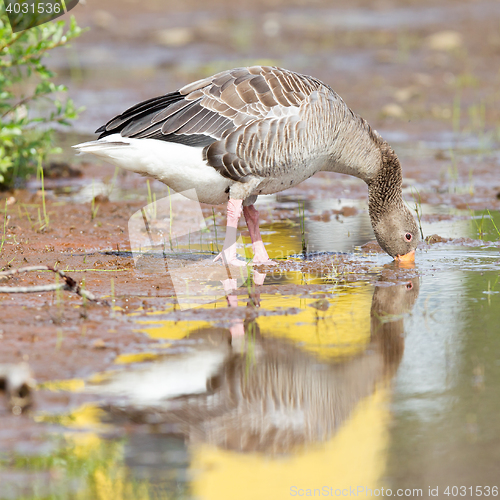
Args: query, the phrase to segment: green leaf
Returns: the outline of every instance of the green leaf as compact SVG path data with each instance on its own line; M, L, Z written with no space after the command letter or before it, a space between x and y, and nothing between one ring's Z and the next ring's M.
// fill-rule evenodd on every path
M69 99L63 100L61 95L68 91L65 86L53 82L55 74L45 66L44 60L55 47L65 45L85 31L79 28L73 15L68 22L62 20L49 22L25 31L13 34L10 27L3 2L0 1L0 188L13 183L15 175L25 177L36 168L38 160L57 150L53 144L53 126L57 124L68 126L78 115L81 109L75 109L73 102ZM31 88L30 93L21 89ZM41 130L40 124L44 124L44 130Z

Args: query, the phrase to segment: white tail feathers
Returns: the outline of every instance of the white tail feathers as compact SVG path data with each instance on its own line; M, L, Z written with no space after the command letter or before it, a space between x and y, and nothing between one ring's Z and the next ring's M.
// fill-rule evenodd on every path
M119 148L121 148L132 145L129 139L123 137L118 134L113 134L101 139L82 143L71 146L76 149L82 153L92 153L105 150Z

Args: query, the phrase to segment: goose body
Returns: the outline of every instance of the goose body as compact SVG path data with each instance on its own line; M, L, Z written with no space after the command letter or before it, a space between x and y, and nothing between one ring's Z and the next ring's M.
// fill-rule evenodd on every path
M216 170L208 167L201 157L203 148L190 146L153 139L142 139L123 137L119 134L112 134L101 139L80 145L79 146L80 151L93 153L120 167L158 180L165 183L175 192L181 192L188 191L194 188L200 202L216 205L225 203L229 200L228 193L229 187L235 182L224 177Z
M100 156L121 167L160 180L177 192L195 189L199 202L214 204L228 202L228 228L222 258L232 264L242 264L236 258L235 246L237 221L243 211L253 242L255 263L270 262L261 239L258 227L258 214L253 205L258 195L276 193L294 186L320 171L334 171L362 178L368 184L370 214L375 234L382 247L393 257L413 256L418 239L418 231L413 217L402 201L401 188L402 178L399 160L388 144L360 117L354 114L344 102L329 86L314 78L275 67L254 66L225 71L190 84L177 91L139 103L114 118L97 130L99 139L74 146L77 150Z

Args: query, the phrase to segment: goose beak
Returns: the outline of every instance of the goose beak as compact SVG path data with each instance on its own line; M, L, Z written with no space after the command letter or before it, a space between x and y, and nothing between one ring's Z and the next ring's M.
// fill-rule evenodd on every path
M402 255L398 255L393 259L399 263L408 264L414 263L415 259L415 250L412 250L412 251L406 254Z

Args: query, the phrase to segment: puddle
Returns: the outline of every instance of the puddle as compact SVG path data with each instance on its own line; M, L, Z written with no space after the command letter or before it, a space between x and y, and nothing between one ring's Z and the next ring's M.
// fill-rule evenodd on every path
M498 431L497 414L500 367L497 326L500 319L499 252L455 247L430 249L420 255L415 269L399 269L391 265L373 267L371 279L346 282L340 277L309 288L300 272L276 287L276 280L253 287L250 297L245 289L200 308L187 320L168 318L176 309L153 311L134 320L139 329L161 343L161 349L119 356L110 368L85 380L68 380L45 388L88 396L92 399L68 413L36 411L34 420L55 426L46 453L24 454L20 446L0 470L3 498L44 498L52 492L84 498L105 498L113 491L120 491L121 498L270 498L286 498L308 488L350 488L353 484L365 489L445 487L448 483L493 482L497 473L494 461ZM449 467L442 454L453 454L462 468Z
M363 204L355 200L337 200L326 203L286 197L275 202L280 222L263 226L271 254L290 249L298 254L274 270L256 269L241 286L216 299L196 294L186 311L179 308L180 301L144 295L145 285L120 285L114 311L109 315L107 340L87 341L85 332L75 332L81 346L103 354L90 370L79 370L79 377L43 382L34 396L38 402L31 414L33 431L39 433L38 446L19 429L0 462L1 498L109 498L119 491L119 498L152 498L223 499L288 498L310 488L330 492L354 486L367 490L438 487L443 490L447 484L493 484L497 475L496 462L498 427L500 364L497 329L500 318L500 259L497 246L488 245L500 216L499 212L477 213L424 207L424 214L435 212L423 226L425 232L460 239L425 246L418 254L415 267L399 268L384 254L366 254L358 247L372 238ZM186 265L191 280L208 265L207 259L189 261L185 250L173 259ZM143 269L126 273L127 279L157 280ZM315 252L301 257L301 227ZM119 341L128 337L119 325L132 329L137 340ZM299 201L309 222L300 226ZM60 351L69 341L61 328ZM452 468L442 455L456 457ZM133 298L136 294L146 298L142 303ZM89 286L99 287L88 275ZM264 199L259 210L267 211ZM330 252L340 247L345 253Z
M216 299L198 294L184 312L175 301L166 306L155 300L153 308L138 304L130 310L124 295L116 298L114 327L117 318L151 343L132 343L107 352L107 370L93 369L87 376L42 382L36 397L49 399L32 413L33 423L45 432L38 447L19 439L1 461L2 498L68 498L107 498L119 490L121 498L287 498L311 487L330 492L354 486L367 490L438 487L481 480L489 484L496 479L494 443L499 431L497 421L500 362L497 329L500 318L500 259L497 246L491 244L500 212L479 213L424 206L424 214L433 214L423 225L425 233L439 234L451 240L425 246L418 254L415 267L399 268L384 254L365 254L359 247L372 238L363 203L356 200L313 201L284 197L274 201L279 223L263 225L271 255L291 248L297 255L276 270L255 270L235 289ZM167 267L184 261L191 281L208 265L207 256L190 261L185 248L178 255L168 254ZM312 251L305 260L301 253L302 229ZM441 454L454 454L461 468L449 467ZM70 395L69 401L61 405L50 399ZM265 198L258 209L265 213L268 202ZM147 276L146 267L134 273ZM344 253L329 251L340 246ZM301 226L301 213L308 222Z
M31 413L15 417L3 411L8 436L0 437L7 450L0 457L1 498L107 498L118 490L122 498L287 498L309 488L368 488L444 488L448 484L493 484L498 472L495 468L499 380L500 262L498 235L500 212L421 204L423 234L437 235L434 244L423 243L413 267L399 268L387 255L366 250L365 244L373 238L364 200L353 198L312 199L305 188L303 196L262 197L257 206L264 220L262 231L270 256L280 262L275 269L259 268L237 278L208 274L216 247L222 245L224 215L204 209L202 240L169 245L168 251L133 263L134 251L123 231L133 213L141 213L148 188L129 189L128 179L117 179L109 201L100 201L98 216L92 220L90 197L109 192L110 181L90 182L74 181L74 190L62 193L47 187L48 229L37 233L28 223L26 212L36 221L34 206L17 193L20 210L9 210L8 256L35 264L46 254L62 263L70 275L82 270L88 288L114 302L113 311L83 306L78 298L36 297L18 303L3 298L2 338L9 350L21 336L22 354L41 378ZM180 268L190 287L179 290L168 274ZM453 456L460 467L450 467L442 455ZM188 207L177 220L195 219ZM62 247L56 255L46 248L48 242ZM36 326L31 326L25 311L29 312ZM250 243L244 234L241 248Z
M78 105L88 106L75 128L79 135L58 135L64 153L58 158L80 172L46 179L44 188L33 178L24 189L9 193L7 210L0 213L1 267L55 265L114 306L108 309L65 293L0 295L0 370L28 365L37 384L31 407L16 408L12 392L0 393L0 499L282 499L299 496L339 497L354 487L359 496L382 496L382 491L421 490L420 498L432 498L429 487L445 498L447 487L477 487L484 493L498 483L500 360L500 210L498 104L492 85L496 78L498 1L421 6L411 0L403 6L343 2L335 9L321 1L314 5L251 3L244 11L222 2L210 6L172 5L168 17L161 2L142 4L109 0L104 6L74 9L80 23L94 27L68 50L53 55L52 63ZM258 197L262 236L275 268L261 266L233 276L211 262L224 240L225 207L182 208L174 220L197 225L185 238L146 210L170 195L166 186L75 155L69 146L89 139L96 128L127 106L221 70L245 64L274 64L315 75L330 84L394 146L403 163L405 200L420 214L422 231L430 240L421 244L414 267L398 267L374 245L363 181L338 175L321 174L280 195ZM429 50L428 36L452 29L462 33L461 45L453 50ZM35 272L3 281L0 285L29 286L52 283L49 273ZM139 223L150 216L149 227L138 225L132 242L127 228L134 214ZM252 246L244 230L238 247L242 258ZM384 116L383 108L397 102L398 116Z

